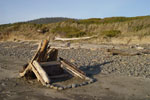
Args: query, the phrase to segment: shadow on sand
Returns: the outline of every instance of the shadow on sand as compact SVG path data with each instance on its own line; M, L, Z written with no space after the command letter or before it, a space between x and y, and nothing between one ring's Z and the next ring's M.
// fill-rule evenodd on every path
M107 61L109 62L105 62L103 63L90 66L81 66L80 69L86 73L86 75L92 78L93 78L94 75L96 75L100 73L102 69L102 66L106 64L112 63L114 61Z
M108 64L114 62L112 61L108 61L110 62L105 62L100 64L89 66L80 66L80 68L79 69L86 73L87 76L93 79L95 79L96 82L98 80L94 78L94 75L96 75L100 73L103 65ZM52 80L54 84L55 83L65 81L71 79L73 76L67 72L65 71L66 74L68 74L68 77L54 79Z

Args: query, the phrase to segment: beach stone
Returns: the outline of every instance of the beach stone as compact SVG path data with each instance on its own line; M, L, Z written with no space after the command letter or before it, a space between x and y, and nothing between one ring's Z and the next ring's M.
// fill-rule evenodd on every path
M141 50L145 49L142 47L136 47L137 49Z
M68 89L73 87L71 86L73 85L68 85L67 87Z
M59 88L56 86L54 86L53 89L57 90Z
M72 88L76 88L77 86L77 84L72 84Z
M50 88L54 88L54 85L50 85Z
M84 86L81 84L83 83L79 84L79 86Z
M1 83L1 85L5 87L7 85L5 83Z
M108 54L108 52L106 52L106 49L114 47L117 49L122 50L128 53L137 53L138 51L149 50L150 50L150 45L143 46L141 45L125 46L124 47L121 45L105 45L100 48L101 46L102 45L98 45L97 47L101 49L90 50L91 47L85 46L84 44L80 44L81 48L75 49L58 49L58 57L61 57L73 63L79 68L84 71L87 72L87 75L92 75L92 76L96 75L100 73L107 75L113 74L117 75L121 75L137 77L141 77L150 78L150 54L144 55L144 54L132 56L127 56L117 55L113 56ZM15 58L16 59L20 59L22 58L27 61L31 60L31 59L34 54L34 52L31 53L32 50L37 50L38 45L30 45L29 46L30 42L19 43L15 42L3 42L5 43L0 43L0 55L7 56L11 56ZM139 49L138 50L137 52L137 47L143 47ZM94 82L92 81L88 81L88 83ZM5 67L9 69L9 66Z
M52 86L50 84L46 84L46 87L50 88L48 87Z
M63 90L65 88L62 87L58 87L58 90Z
M94 79L92 79L87 82L90 84L92 83L95 82Z
M87 85L89 83L87 82L83 82L82 85Z
M67 89L67 86L63 86L63 89Z

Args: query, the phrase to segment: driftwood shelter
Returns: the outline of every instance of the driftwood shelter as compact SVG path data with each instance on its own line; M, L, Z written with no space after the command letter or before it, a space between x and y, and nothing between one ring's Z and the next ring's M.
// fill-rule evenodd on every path
M88 82L84 82L83 85L87 84L85 83L90 83L94 82L94 80L88 77L87 77L85 73L79 69L74 65L68 61L62 58L59 58L59 60L57 60L58 50L54 48L52 48L48 45L49 43L49 41L48 40L44 40L44 41L40 43L37 50L35 54L29 63L24 67L23 71L20 72L20 77L25 77L29 75L30 75L31 71L35 75L38 81L42 83L42 85L52 88L62 90L65 88L61 87L53 86L51 83L51 78L62 78L67 75L64 72L64 70L74 76L83 79Z

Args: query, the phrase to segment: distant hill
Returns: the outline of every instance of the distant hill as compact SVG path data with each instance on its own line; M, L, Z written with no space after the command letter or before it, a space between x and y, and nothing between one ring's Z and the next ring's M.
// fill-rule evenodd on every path
M41 18L33 20L27 21L29 23L40 24L44 24L55 23L64 21L69 20L72 18L59 17L52 17L50 18Z

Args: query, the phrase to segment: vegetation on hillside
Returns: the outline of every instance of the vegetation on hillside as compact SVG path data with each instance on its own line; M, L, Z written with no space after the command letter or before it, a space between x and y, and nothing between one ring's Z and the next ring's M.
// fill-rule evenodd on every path
M82 31L75 27L70 27L69 25L67 26L62 27L58 26L52 29L53 34L54 33L58 33L63 36L66 37L72 38L73 37L80 37L85 35L87 34L83 31Z
M108 38L117 37L121 34L121 31L117 30L111 30L107 31L103 31L102 34L103 35L105 35L103 36L107 38L108 36Z
M57 17L54 17L50 18L42 18L29 21L27 22L29 23L40 24L44 24L55 23L65 21L71 19L71 18ZM73 18L72 20L74 20Z
M139 17L114 17L101 19L99 18L94 18L78 20L70 19L66 19L62 21L58 21L58 19L55 23L51 23L45 24L47 19L42 19L39 21L33 20L36 22L32 23L32 21L28 22L17 23L11 24L0 25L0 39L2 40L6 40L13 37L13 38L28 39L41 39L48 36L52 37L56 36L65 37L79 37L86 36L97 35L98 37L96 38L108 38L127 37L136 36L140 38L147 37L145 36L150 36L150 16L143 16Z

